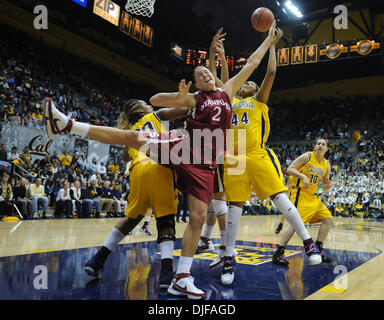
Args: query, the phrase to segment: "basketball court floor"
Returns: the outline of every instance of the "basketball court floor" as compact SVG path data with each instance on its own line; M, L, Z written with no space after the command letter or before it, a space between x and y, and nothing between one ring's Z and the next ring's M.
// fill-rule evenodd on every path
M114 218L105 219L41 220L10 222L0 221L0 299L55 300L181 300L185 299L169 295L166 290L159 290L160 257L156 237L156 228L154 219L149 223L153 236L147 236L136 228L131 235L126 237L107 260L101 279L95 280L83 271L84 264L97 250L118 220ZM382 275L384 240L384 223L380 221L371 221L355 218L335 218L333 226L325 243L326 253L334 259L332 263L310 266L303 250L300 238L296 234L285 251L290 264L288 268L275 266L270 261L279 238L274 232L281 216L243 216L236 248L238 252L234 284L227 287L220 284L221 268L210 270L208 266L216 256L216 253L196 254L191 273L195 278L196 285L207 293L207 300L298 300L307 299L336 300L359 299L384 299L384 279ZM185 223L177 223L177 238L174 254L174 270L177 265ZM43 286L36 286L44 268L47 272L47 278ZM307 227L311 236L316 239L318 225ZM217 226L213 234L213 242L217 247L219 242L219 231Z

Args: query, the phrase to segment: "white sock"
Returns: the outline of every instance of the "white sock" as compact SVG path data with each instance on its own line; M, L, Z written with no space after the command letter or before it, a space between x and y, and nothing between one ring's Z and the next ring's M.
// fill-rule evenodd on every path
M193 257L189 257L181 256L180 257L177 269L176 274L185 273L190 273L191 266L193 261Z
M126 236L117 229L117 228L113 228L104 243L104 247L108 248L111 252L125 237Z
M201 235L202 236L210 239L215 225L211 226L210 226L206 224L205 225L203 231Z
M172 259L173 259L173 253L174 245L174 241L170 240L171 241L166 241L162 242L159 244L161 256L161 259L167 259L165 258Z
M285 217L292 227L301 238L303 241L309 239L310 237L297 209L292 203L289 199L285 193L280 193L274 198L273 202L277 208Z
M239 229L240 225L240 219L242 212L242 208L233 205L229 205L226 220L226 245L225 256L232 256L234 251L235 244Z
M84 137L86 137L89 131L90 127L90 125L86 123L83 123L75 121L73 125L71 130L71 134L75 134Z

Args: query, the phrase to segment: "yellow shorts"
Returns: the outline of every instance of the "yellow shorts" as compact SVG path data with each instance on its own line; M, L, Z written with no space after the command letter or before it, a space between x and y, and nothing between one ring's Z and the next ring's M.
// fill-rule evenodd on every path
M314 223L320 222L321 219L326 218L332 218L331 214L327 207L320 201L316 195L311 194L307 194L304 190L305 189L293 187L288 191L288 196L292 203L296 206L303 221L305 223L313 224Z
M224 168L224 184L226 193L227 201L236 202L243 202L249 200L251 196L252 187L260 201L276 194L288 191L288 189L284 184L284 176L281 169L279 161L274 153L271 149L261 148L247 153L247 155L240 155L236 156L230 155L226 156Z
M172 170L161 165L150 162L146 163L138 163L134 165L130 172L130 193L128 197L128 206L124 214L130 218L135 219L140 215L146 215L149 209L153 209L156 218L162 217L168 215L177 213L177 207L178 201L175 176Z

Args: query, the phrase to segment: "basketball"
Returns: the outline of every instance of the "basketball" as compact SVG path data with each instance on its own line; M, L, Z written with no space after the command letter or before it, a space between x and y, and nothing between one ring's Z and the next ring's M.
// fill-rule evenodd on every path
M259 32L263 32L268 31L271 25L274 20L274 15L270 9L263 7L258 7L253 13L251 17L251 22L254 29Z

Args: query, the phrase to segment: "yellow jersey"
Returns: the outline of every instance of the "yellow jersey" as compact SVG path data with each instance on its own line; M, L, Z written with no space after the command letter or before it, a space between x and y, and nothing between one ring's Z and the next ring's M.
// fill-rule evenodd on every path
M311 194L315 194L317 191L319 183L326 175L328 170L328 161L324 158L320 164L313 152L306 152L309 156L309 160L301 167L297 170L302 174L306 175L310 183L310 187L306 189L302 189L302 191ZM292 187L302 188L302 180L296 177L292 177L292 179L290 182Z
M228 151L231 154L243 154L260 148L264 148L270 133L269 109L266 104L258 101L253 97L248 97L244 99L239 99L235 97L232 102L232 112L231 129L233 129L234 137L233 146L231 142L227 145L229 146ZM241 129L245 129L242 134Z
M143 117L130 128L130 130L143 131L152 131L160 133L169 131L165 124L161 121L155 113L149 113ZM131 168L139 162L143 163L148 161L155 164L156 163L152 160L145 154L133 148L129 148L128 153L132 160Z

